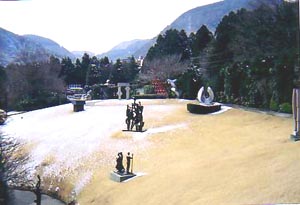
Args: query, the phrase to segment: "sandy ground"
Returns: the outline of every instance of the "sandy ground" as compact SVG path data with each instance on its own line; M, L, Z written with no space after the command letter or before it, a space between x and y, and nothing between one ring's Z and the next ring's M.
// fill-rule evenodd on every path
M233 109L218 115L194 115L187 112L185 104L171 105L177 109L160 120L148 119L149 126L155 125L159 126L177 123L182 123L188 126L172 131L151 135L150 140L155 145L135 156L135 171L145 173L146 175L124 183L117 183L109 180L108 175L113 166L102 167L94 176L89 186L80 194L79 199L80 204L154 204L256 204L279 203L300 203L300 178L299 174L300 166L300 144L290 141L289 137L292 130L293 122L291 118L284 118L240 110ZM153 114L159 116L158 112Z
M232 109L217 115L195 115L187 112L186 107L188 101L168 100L151 100L143 101L145 126L149 131L142 133L125 133L120 131L124 126L125 106L127 101L114 102L110 101L100 102L90 102L86 107L86 111L81 114L91 124L100 119L90 113L96 113L104 108L115 117L113 127L101 131L105 134L105 138L101 134L94 139L91 133L95 134L97 129L102 129L91 125L84 132L75 126L81 134L76 136L83 148L69 141L62 140L61 145L62 149L57 150L62 153L56 155L52 149L39 155L37 149L33 150L37 163L48 161L43 171L65 173L69 173L59 180L65 181L60 186L61 195L66 198L68 193L73 189L79 194L77 198L80 205L100 205L171 204L252 204L283 203L300 203L300 160L300 143L290 141L289 137L293 129L293 119L246 111L239 109ZM118 151L134 153L134 172L142 175L124 183L119 183L109 180L109 174L114 168L116 155ZM70 166L62 164L66 158L57 156L64 155L69 158L73 154L71 147L68 153L63 151L66 147L71 145L83 152L87 145L91 150L75 158L81 163L74 163ZM11 126L6 128L7 132L11 131L16 124L12 120ZM31 143L44 146L37 138ZM56 138L55 129L51 137ZM71 171L66 171L66 168L74 167ZM59 136L63 137L63 132L59 131ZM14 133L16 137L22 134Z

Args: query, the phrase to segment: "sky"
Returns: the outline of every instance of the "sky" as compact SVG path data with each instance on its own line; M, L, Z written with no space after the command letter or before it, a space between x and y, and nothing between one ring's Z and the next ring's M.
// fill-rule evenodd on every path
M150 39L158 35L165 27L173 22L178 17L185 12L193 8L204 5L220 1L221 0L37 0L15 1L0 1L0 27L19 35L28 34L33 34L52 39L56 42L70 51L89 51L96 54L100 54L109 50L121 42L137 39Z

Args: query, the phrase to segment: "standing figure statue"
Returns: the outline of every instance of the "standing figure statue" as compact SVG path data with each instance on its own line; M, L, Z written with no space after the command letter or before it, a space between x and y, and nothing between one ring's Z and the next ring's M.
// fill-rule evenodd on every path
M132 173L132 168L131 159L133 162L133 153L130 157L130 152L128 152L126 159L127 160L126 167L126 173L129 174L127 173ZM130 164L131 166L131 172L130 169Z
M298 88L294 88L293 90L292 103L293 109L294 127L294 131L291 137L294 141L296 141L300 140L300 89Z
M140 100L138 104L137 103L136 114L136 121L135 123L136 127L136 131L140 131L141 132L144 125L143 118L143 109L144 107L142 106Z
M132 131L133 127L136 125L138 118L137 120L138 115L137 117L138 103L137 105L136 100L134 97L134 102L132 104L132 123L130 128Z
M40 187L41 183L41 179L39 175L37 175L38 181L35 188L34 192L36 196L36 200L33 201L38 205L41 205L41 194L42 196Z
M131 108L128 104L127 106L126 113L127 119L126 117L127 130L130 130L131 128L131 126L133 118L133 113L132 106Z
M120 153L119 151L118 156L116 159L117 165L116 163L116 168L119 173L124 173L125 170L123 164L123 155L121 151Z

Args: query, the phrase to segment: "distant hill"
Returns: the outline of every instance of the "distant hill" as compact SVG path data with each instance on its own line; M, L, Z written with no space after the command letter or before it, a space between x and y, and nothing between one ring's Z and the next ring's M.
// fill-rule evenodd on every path
M174 21L164 29L161 32L162 35L166 30L170 29L185 30L188 35L192 32L196 32L202 25L206 25L213 33L223 17L232 11L235 11L241 8L252 9L256 7L263 1L267 4L275 4L283 1L281 0L225 0L219 2L203 6L197 7L186 12L181 15ZM129 53L135 57L144 56L146 55L149 49L156 41L156 36L152 39L144 40L144 44L141 46L140 45L136 46L134 41L132 43L130 52L126 49L122 49L122 55ZM120 54L120 50L115 47L108 52L112 56L118 57L118 54Z
M184 29L188 35L190 32L195 32L203 25L207 25L208 29L214 32L221 19L227 14L232 11L237 10L241 8L249 8L249 2L252 0L227 0L219 2L203 6L197 7L186 12L181 15L173 22L162 31L162 33L169 29L175 29L180 30Z
M88 51L72 51L72 54L76 57L74 58L78 58L81 59L84 54L87 53L90 57L95 56L95 53Z
M137 57L135 58L140 57L135 55L135 52L140 49L148 43L149 41L148 39L146 40L135 39L135 40L123 42L114 47L109 51L96 56L100 58L107 56L109 59L114 61L115 60L119 58L121 59L129 57L133 55L133 56Z
M54 55L60 57L68 56L74 58L75 56L69 51L54 41L50 39L35 35L23 35L23 37L27 38L38 44L39 44L45 48L49 53Z
M55 42L49 39L43 37L32 35L18 35L4 29L0 27L0 65L5 66L11 63L24 63L34 61L39 61L48 60L49 56L53 55L60 58L67 56L74 58L74 55L64 48L60 46Z
M162 32L163 33L170 28L180 30L184 29L188 35L190 32L196 32L202 25L206 25L210 31L214 32L219 23L223 17L232 11L235 11L242 8L251 9L257 8L262 3L270 5L274 5L283 2L283 0L225 0L223 1L195 8L188 11L179 16L175 21L165 28Z

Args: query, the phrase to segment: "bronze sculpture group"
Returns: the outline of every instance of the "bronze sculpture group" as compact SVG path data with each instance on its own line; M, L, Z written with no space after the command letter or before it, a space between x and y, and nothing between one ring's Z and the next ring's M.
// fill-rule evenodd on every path
M126 113L126 117L127 131L132 131L132 130L134 126L136 127L136 131L141 132L142 132L144 124L143 119L143 108L144 108L141 104L141 103L142 102L136 103L136 99L134 99L134 104L133 102L131 106L129 105L127 105Z
M118 173L123 174L125 173L125 169L123 165L123 154L124 153L120 152L119 151L118 156L116 159L117 164L116 165L116 170L117 168ZM133 154L130 155L130 152L128 152L126 158L126 174L132 174L133 172ZM131 171L130 169L131 167Z

